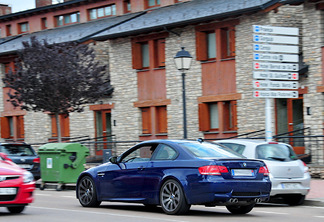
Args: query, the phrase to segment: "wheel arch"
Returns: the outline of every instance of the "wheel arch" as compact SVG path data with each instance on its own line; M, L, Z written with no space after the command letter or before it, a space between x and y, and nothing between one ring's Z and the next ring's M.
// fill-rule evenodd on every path
M174 176L170 175L169 175L165 177L161 180L160 186L159 184L159 189L158 202L160 202L160 192L163 185L167 180L174 180L178 182L181 186L182 190L183 188L183 193L185 197L186 202L189 204L190 204L190 200L188 198L186 191L188 186L187 181L181 180L178 178Z

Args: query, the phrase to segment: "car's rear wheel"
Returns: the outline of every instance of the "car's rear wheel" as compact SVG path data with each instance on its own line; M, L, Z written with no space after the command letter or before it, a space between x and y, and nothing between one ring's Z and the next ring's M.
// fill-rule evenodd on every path
M80 204L84 207L96 207L100 205L101 201L98 201L97 198L97 194L95 185L93 179L88 176L82 177L77 187L77 190Z
M295 194L297 195L288 195L283 197L285 203L290 205L293 206L301 205L303 204L305 199L305 195L301 195Z
M256 204L249 204L251 205L247 205L239 206L241 205L226 206L227 209L233 214L244 214L248 213L252 210L255 205Z
M167 214L173 215L184 214L188 212L190 208L190 206L187 202L184 195L182 187L178 182L172 179L170 179L165 182L162 186L160 192L160 204L164 212Z
M22 212L24 210L25 206L18 206L14 207L7 207L8 211L11 213L17 214Z

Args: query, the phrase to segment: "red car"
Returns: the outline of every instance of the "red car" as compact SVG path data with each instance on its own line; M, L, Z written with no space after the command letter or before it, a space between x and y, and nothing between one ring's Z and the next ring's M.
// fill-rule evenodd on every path
M33 197L33 192L35 189L35 183L33 175L28 171L21 168L10 160L6 155L7 154L0 153L0 207L6 207L12 213L20 213L24 210L25 206L32 202L34 198Z

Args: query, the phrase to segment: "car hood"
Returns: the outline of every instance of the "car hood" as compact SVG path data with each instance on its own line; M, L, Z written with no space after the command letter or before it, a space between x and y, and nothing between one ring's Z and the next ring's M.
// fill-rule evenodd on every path
M0 160L0 175L12 175L23 174L23 172L26 171L22 169L14 163L10 161L4 161Z
M275 161L263 160L266 164L271 174L274 178L302 178L304 175L304 167L303 163L299 160L285 162L279 161Z

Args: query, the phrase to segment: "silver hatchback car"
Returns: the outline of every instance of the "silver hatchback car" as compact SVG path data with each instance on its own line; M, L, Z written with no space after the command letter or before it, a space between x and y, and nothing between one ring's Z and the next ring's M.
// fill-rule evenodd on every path
M270 195L272 197L281 197L288 205L299 205L303 203L306 196L310 189L310 179L311 179L307 165L302 161L298 159L293 149L289 144L273 142L268 142L260 140L238 139L228 139L226 140L219 140L214 142L224 145L230 148L248 158L262 159L266 164L270 172L270 179L272 183L272 187Z

